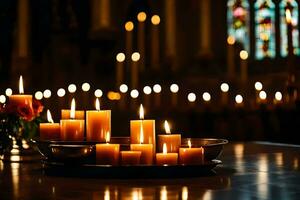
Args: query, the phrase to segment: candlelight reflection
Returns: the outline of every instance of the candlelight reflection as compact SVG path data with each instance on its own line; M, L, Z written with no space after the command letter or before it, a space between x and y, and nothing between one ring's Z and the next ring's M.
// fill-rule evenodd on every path
M17 199L19 196L19 177L20 163L11 163L11 169L12 181L13 193L15 198ZM18 156L13 156L15 157L20 157ZM21 158L17 158L19 159Z
M235 145L234 146L234 155L236 159L236 168L239 172L243 172L245 171L244 160L244 145L242 144L237 144Z
M186 186L182 187L182 195L181 196L182 200L188 200L188 188L189 187Z
M268 158L266 154L263 154L258 157L258 168L259 172L257 174L257 183L259 183L257 186L257 190L260 196L265 197L267 197L268 193L268 184L265 184L269 182L268 171L269 167L268 162Z
M278 167L283 165L283 154L281 153L276 153L275 156L276 164Z
M293 169L297 170L299 167L299 162L297 157L295 157L293 161Z
M160 200L167 200L168 198L168 193L166 187L167 186L162 186L160 192Z
M104 200L110 200L110 193L109 188L106 188L104 192Z
M211 200L212 199L212 195L211 190L207 190L204 194L203 196L203 200Z

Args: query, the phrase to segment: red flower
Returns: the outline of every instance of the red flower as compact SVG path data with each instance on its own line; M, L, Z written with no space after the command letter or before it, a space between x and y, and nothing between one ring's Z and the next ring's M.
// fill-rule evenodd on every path
M20 104L17 108L17 114L22 118L27 121L31 121L34 117L34 113L33 109L29 106L25 104L21 105Z
M41 103L41 102L35 99L33 99L32 104L33 111L35 116L39 116L39 114L43 111L44 107Z

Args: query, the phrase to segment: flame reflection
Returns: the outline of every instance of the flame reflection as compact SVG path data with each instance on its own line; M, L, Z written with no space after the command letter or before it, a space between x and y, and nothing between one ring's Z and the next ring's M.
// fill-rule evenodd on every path
M235 145L234 146L234 155L236 159L235 158L236 162L236 169L240 172L245 172L244 159L244 144L237 144Z

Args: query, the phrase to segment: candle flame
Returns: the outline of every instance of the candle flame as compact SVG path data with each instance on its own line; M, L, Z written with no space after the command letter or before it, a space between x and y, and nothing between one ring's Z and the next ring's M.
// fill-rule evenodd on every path
M96 98L95 106L97 111L100 111L100 102L98 98Z
M189 138L188 143L189 148L193 147L192 146L191 141Z
M75 109L76 111L75 99L73 98L71 102L71 106L70 117L71 119L75 119L75 112L76 114Z
M47 110L47 119L49 123L54 123L50 110Z
M144 143L144 139L143 126L141 122L140 131L140 144L143 144Z
M19 79L19 92L20 94L24 94L24 92L23 81L22 74Z
M288 24L292 24L291 23L292 18L290 9L286 9L285 13L286 17L286 21Z
M141 103L139 110L139 115L140 119L144 119L144 109L142 104Z
M105 138L107 144L108 143L110 142L110 132L108 131L107 130Z
M167 154L167 146L165 142L163 145L163 154Z
M166 134L171 134L169 123L168 124L167 120L165 120L164 125L165 130Z

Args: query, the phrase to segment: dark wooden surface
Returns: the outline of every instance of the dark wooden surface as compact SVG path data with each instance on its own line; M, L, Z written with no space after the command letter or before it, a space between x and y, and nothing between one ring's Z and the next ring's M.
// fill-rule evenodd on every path
M231 143L225 146L224 152L220 158L224 163L215 169L215 174L211 174L200 177L181 179L163 179L115 180L92 178L87 179L79 178L55 177L45 176L39 162L33 163L2 163L0 160L0 199L90 199L97 200L103 199L108 200L121 199L136 200L141 199L145 200L156 199L168 200L177 199L203 199L207 200L214 199L289 199L300 199L300 172L299 168L300 160L300 146L289 146L277 144L253 143Z

